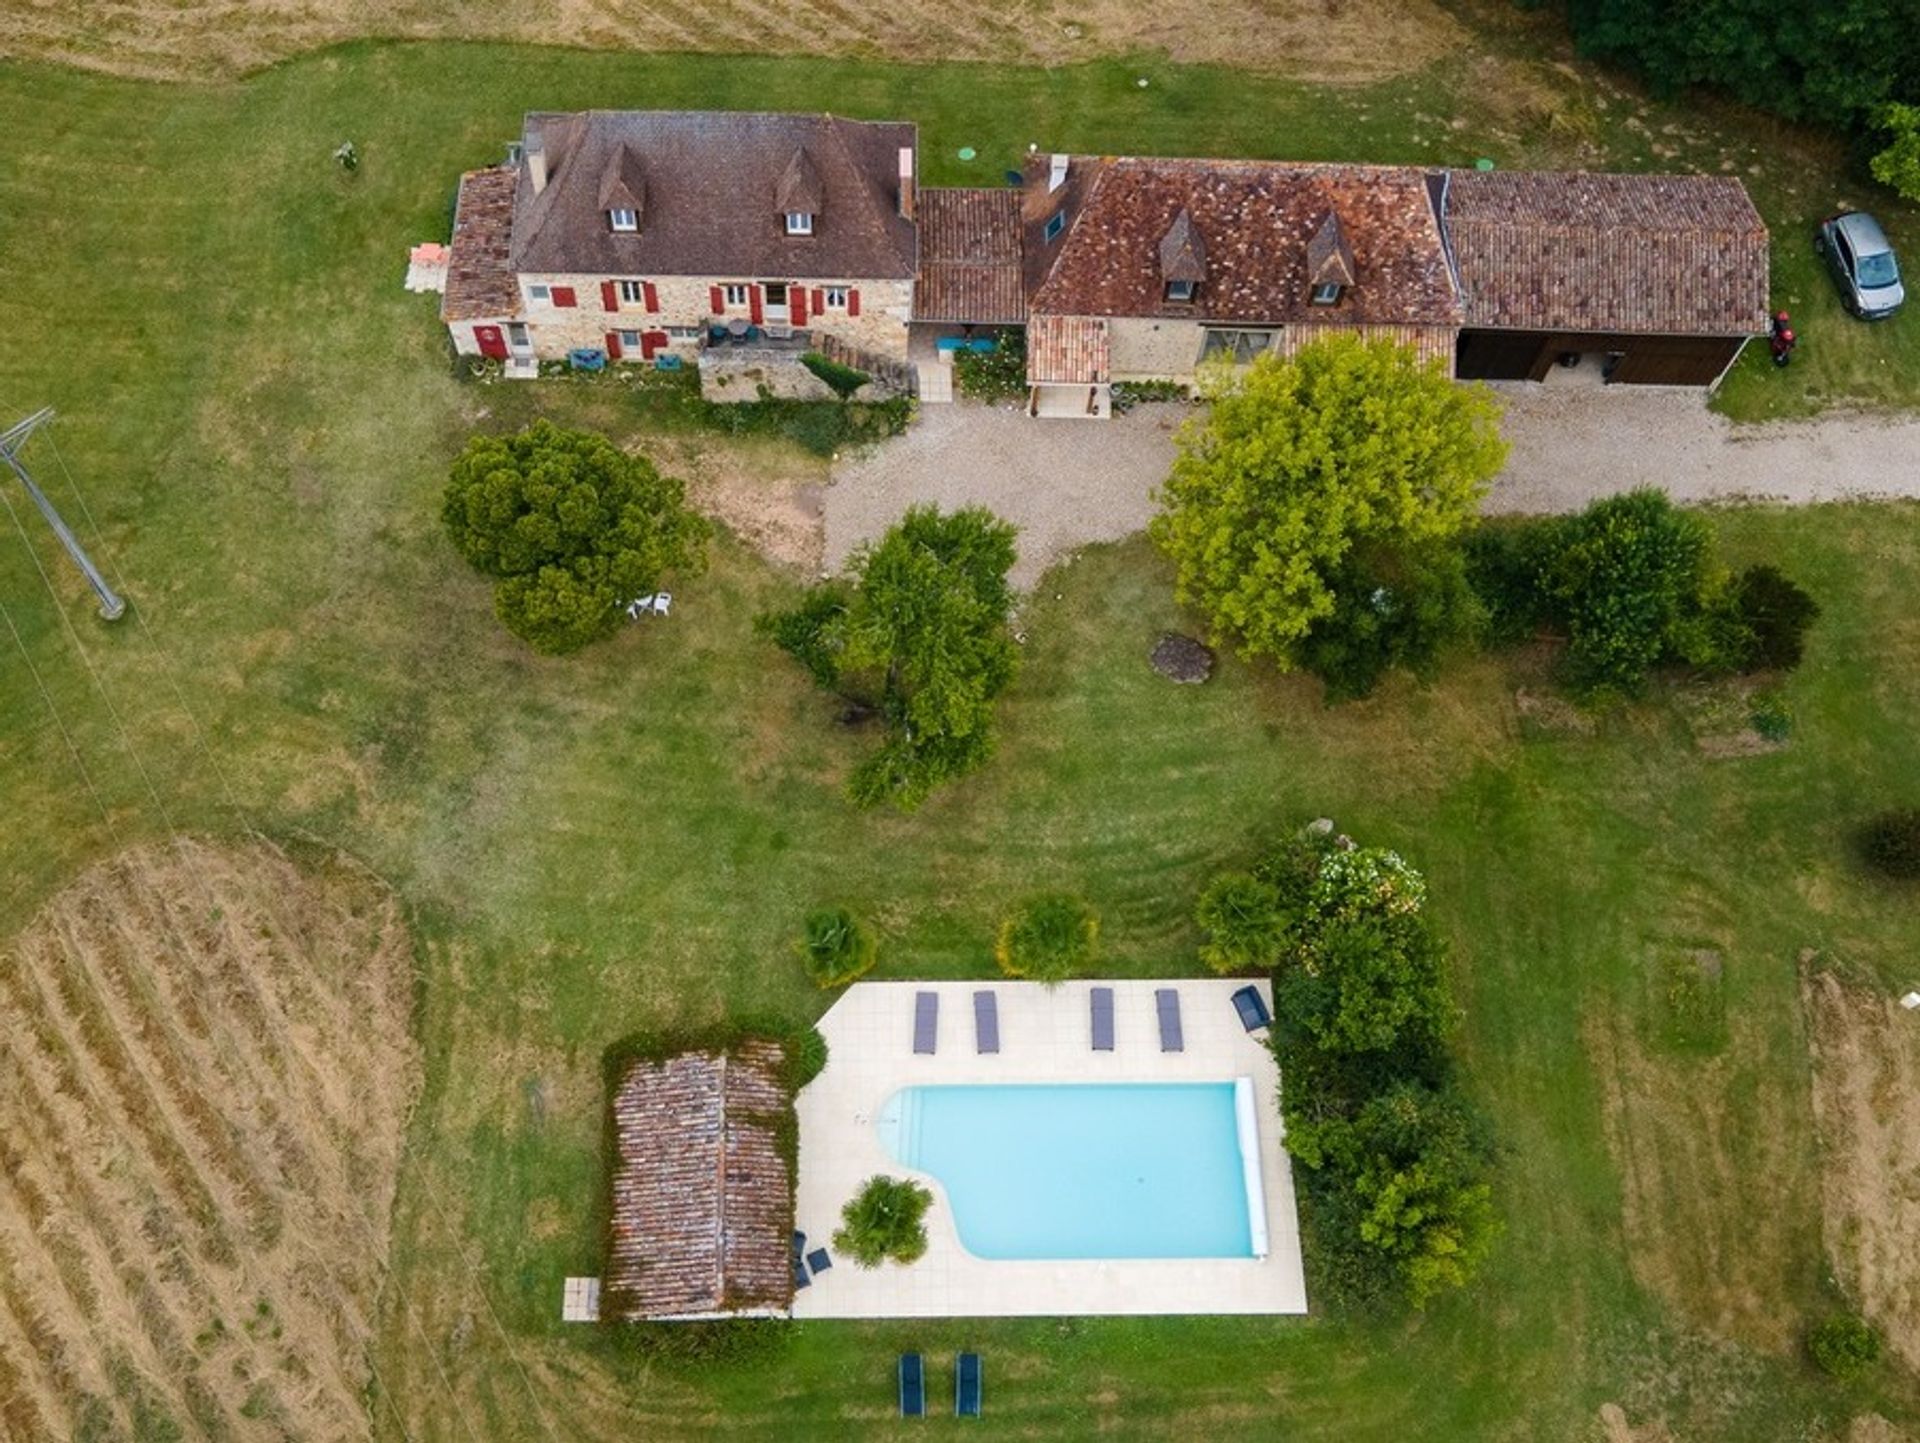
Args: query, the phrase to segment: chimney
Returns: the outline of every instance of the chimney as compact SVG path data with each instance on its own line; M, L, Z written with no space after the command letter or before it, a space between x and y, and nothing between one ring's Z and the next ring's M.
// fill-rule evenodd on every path
M546 159L543 139L536 135L529 135L525 145L525 158L534 195L539 195L544 189L548 179Z
M1051 156L1048 183L1048 194L1055 192L1066 182L1070 158L1066 153L1053 153Z
M913 147L900 147L898 154L899 186L899 215L910 221L915 219L916 206L914 156Z

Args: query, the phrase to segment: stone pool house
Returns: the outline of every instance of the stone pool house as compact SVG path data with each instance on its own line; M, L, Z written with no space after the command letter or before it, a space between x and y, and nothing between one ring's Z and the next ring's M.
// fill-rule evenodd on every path
M1202 361L1291 352L1329 333L1393 337L1464 379L1538 380L1581 361L1607 383L1713 386L1768 320L1768 231L1736 177L1519 172L1034 153L1001 187L922 188L916 126L814 115L710 112L595 111L530 114L505 163L462 176L442 310L457 352L499 359L513 376L587 350L614 362L699 366L706 393L718 399L826 393L798 359L816 349L930 402L950 399L953 347L1024 329L1030 415L1107 416L1115 381L1192 382Z

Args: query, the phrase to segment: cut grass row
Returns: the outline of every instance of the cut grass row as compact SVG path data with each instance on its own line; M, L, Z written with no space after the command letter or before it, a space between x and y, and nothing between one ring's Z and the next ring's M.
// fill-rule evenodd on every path
M1541 734L1512 705L1525 665L1491 660L1333 712L1309 688L1228 664L1206 689L1170 689L1142 664L1157 629L1180 624L1164 570L1140 544L1093 553L1030 603L1026 662L990 769L910 818L851 812L839 789L859 742L750 626L795 585L729 542L671 619L565 663L533 659L505 638L436 524L444 465L471 429L516 424L536 401L627 436L649 421L589 387L510 391L454 382L428 300L399 291L404 246L442 233L457 170L493 159L524 107L620 104L800 106L921 119L931 181L989 178L1030 141L1097 150L1517 163L1577 159L1591 141L1546 121L1515 120L1446 66L1387 90L1328 92L1220 71L1102 66L1047 72L413 46L346 48L218 89L153 88L20 66L0 70L0 108L19 118L13 163L0 171L0 262L13 284L15 331L0 357L0 396L61 407L57 438L150 631L101 628L53 549L36 539L67 614L55 612L12 525L0 517L0 596L98 790L98 808L3 625L0 741L8 782L0 931L117 839L242 826L346 846L395 882L417 922L428 1077L402 1193L374 1411L384 1432L419 1439L541 1436L556 1417L577 1437L859 1434L884 1422L891 1351L985 1349L997 1421L1011 1433L1139 1436L1288 1424L1300 1437L1580 1437L1607 1400L1702 1440L1804 1433L1867 1401L1911 1419L1916 1401L1898 1378L1852 1394L1819 1382L1776 1336L1745 1331L1724 1290L1766 1276L1770 1309L1793 1319L1824 1305L1792 956L1812 944L1884 970L1920 942L1916 918L1843 864L1846 827L1915 774L1920 639L1905 619L1920 572L1920 512L1904 507L1726 513L1731 561L1784 557L1827 607L1808 667L1788 684L1796 741L1779 755L1710 763L1664 702L1612 719L1593 737ZM1268 831L1323 814L1423 865L1458 958L1467 1082L1499 1123L1507 1239L1478 1291L1409 1324L1143 1320L799 1326L776 1358L668 1365L557 1323L558 1279L593 1269L603 1046L627 1032L755 1009L807 1020L822 1007L787 947L805 909L828 896L862 905L885 931L880 976L986 976L993 920L1019 891L1062 885L1098 906L1113 970L1141 976L1196 970L1189 913L1200 884ZM1623 1167L1608 1142L1612 1048L1647 1042L1651 952L1707 928L1727 959L1728 1065L1766 1091L1681 1072L1676 1092L1719 1157L1656 1158L1647 1196L1676 1200L1677 1229L1637 1236L1623 1222ZM1754 186L1782 231L1818 210L1789 135ZM1685 123L1712 168L1737 143L1711 119L1650 107L1646 127ZM1676 1265L1685 1248L1745 1250L1741 1271ZM1626 128L1599 136L1623 162L1655 159ZM349 179L327 157L350 136L366 161Z

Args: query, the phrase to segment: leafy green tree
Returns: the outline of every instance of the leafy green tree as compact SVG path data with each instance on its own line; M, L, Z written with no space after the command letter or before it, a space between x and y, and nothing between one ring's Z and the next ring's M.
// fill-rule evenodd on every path
M871 969L877 957L877 945L872 931L847 907L821 907L807 913L797 948L810 977L823 989L845 985Z
M1886 143L1870 160L1870 170L1875 179L1909 201L1920 202L1920 105L1888 102L1876 114L1876 128Z
M1065 893L1044 893L1024 899L1003 919L996 938L995 957L1005 974L1053 985L1089 970L1098 954L1099 923L1096 912L1082 899Z
M1879 1361L1882 1345L1879 1333L1860 1316L1841 1310L1826 1318L1811 1331L1808 1338L1808 1348L1816 1363L1832 1377L1845 1381L1862 1376Z
M834 1246L862 1268L874 1268L889 1260L908 1265L924 1255L928 1243L924 1219L933 1199L929 1190L913 1181L878 1175L868 1179L859 1192L843 1209L843 1225L833 1236Z
M1200 951L1201 960L1213 971L1225 974L1252 968L1272 968L1287 934L1287 919L1282 912L1279 888L1249 873L1223 873L1201 894L1196 910L1196 922L1208 936Z
M760 618L759 628L806 667L816 681L879 710L887 731L880 748L858 766L848 789L862 805L887 800L911 810L941 783L980 766L991 755L993 704L1014 676L1016 651L1007 625L1012 597L1006 578L1015 558L1014 528L980 507L942 514L934 507L914 507L880 541L855 555L852 586L835 583L816 588L793 610Z
M655 591L668 575L702 570L709 523L685 506L683 484L660 474L646 458L625 454L602 436L562 429L542 420L512 436L474 436L454 463L443 500L442 517L456 548L479 571L496 578L495 611L511 631L541 653L573 652L615 630L628 600Z
M1506 447L1497 434L1498 407L1484 387L1458 385L1410 349L1387 342L1340 338L1312 344L1287 360L1268 352L1239 374L1211 380L1211 412L1187 425L1150 534L1175 563L1177 595L1203 612L1215 634L1235 637L1244 654L1269 656L1285 669L1299 664L1302 641L1340 606L1335 584L1358 547L1375 556L1452 542L1474 521L1484 489L1504 462Z
M1469 646L1480 633L1486 612L1468 580L1466 558L1459 547L1450 543L1364 556L1357 552L1334 568L1328 580L1334 599L1334 609L1310 629L1298 648L1302 667L1323 679L1329 702L1368 696L1389 670L1401 667L1427 680L1444 653Z

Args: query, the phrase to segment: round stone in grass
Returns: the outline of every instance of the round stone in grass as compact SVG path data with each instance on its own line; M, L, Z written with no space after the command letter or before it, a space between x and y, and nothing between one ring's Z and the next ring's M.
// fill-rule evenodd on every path
M1209 679L1215 658L1211 649L1195 639L1175 633L1165 633L1152 650L1150 661L1155 670L1178 684L1199 684Z

